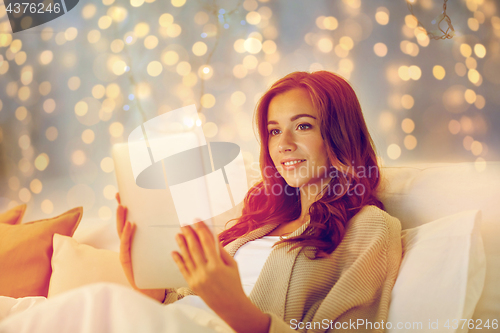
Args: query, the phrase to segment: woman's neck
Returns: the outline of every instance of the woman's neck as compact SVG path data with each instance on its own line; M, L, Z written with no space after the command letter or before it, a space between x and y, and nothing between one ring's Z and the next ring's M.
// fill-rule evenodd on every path
M315 202L315 197L312 197L306 194L303 194L301 190L301 215L299 219L303 223L305 223L309 217L309 209L311 205Z
M320 191L318 186L304 186L300 188L301 208L301 216L297 219L291 222L280 225L270 233L267 235L272 236L281 236L290 234L301 226L305 223L310 219L309 213L309 209L312 204L318 199L318 195L321 191L325 184ZM316 191L311 190L316 187Z
M319 195L324 188L328 185L329 181L322 181L322 185L318 186L317 184L305 185L300 188L301 208L301 215L299 219L304 223L309 219L309 209L312 204L316 201L320 199Z

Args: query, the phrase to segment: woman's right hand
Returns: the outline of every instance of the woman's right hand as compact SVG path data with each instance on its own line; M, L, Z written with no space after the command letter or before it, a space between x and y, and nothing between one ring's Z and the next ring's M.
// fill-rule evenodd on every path
M130 285L136 290L160 302L164 301L166 290L164 289L140 289L136 286L133 273L131 258L131 246L134 234L136 229L136 225L127 220L127 208L121 205L119 193L117 193L116 198L118 202L117 215L117 230L120 241L120 251L119 256L122 267Z

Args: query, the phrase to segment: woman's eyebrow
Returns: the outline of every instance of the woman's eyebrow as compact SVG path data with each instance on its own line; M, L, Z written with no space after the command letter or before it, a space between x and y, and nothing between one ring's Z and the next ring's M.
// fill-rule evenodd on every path
M315 119L317 118L309 114L298 114L290 118L290 121L294 121L302 117L309 117ZM277 121L271 120L272 121L268 121L267 125L275 124L279 124L278 123Z

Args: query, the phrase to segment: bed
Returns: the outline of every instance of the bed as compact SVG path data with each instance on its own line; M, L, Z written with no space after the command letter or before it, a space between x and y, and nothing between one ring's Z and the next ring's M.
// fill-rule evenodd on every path
M497 240L500 236L500 162L479 163L425 164L382 168L382 181L379 195L388 213L399 218L403 228L402 238L404 255L397 281L393 291L388 321L383 328L386 332L450 332L499 331L500 303L500 245ZM117 251L119 242L113 221L104 222L83 217L72 230L66 230L66 236L49 230L51 252L44 259L48 270L45 274L47 297L25 295L4 293L6 282L0 283L0 297L0 332L19 332L42 331L43 327L55 327L49 325L77 325L80 332L94 332L97 328L89 324L96 321L109 332L134 332L139 326L142 332L232 332L214 313L200 311L187 305L175 307L162 306L131 290L119 264ZM68 302L77 292L101 300L99 304L113 303L112 311L106 312L94 304ZM61 319L76 311L85 314L86 321L69 323ZM16 274L14 265L9 271L2 268L2 276L13 276L14 288L23 283L23 279ZM0 262L5 268L2 242L7 236L0 222ZM59 311L49 311L44 308L48 301L59 304ZM73 220L80 219L78 212L72 211ZM182 318L174 325L168 318ZM17 225L9 225L11 231ZM141 305L132 307L127 304Z

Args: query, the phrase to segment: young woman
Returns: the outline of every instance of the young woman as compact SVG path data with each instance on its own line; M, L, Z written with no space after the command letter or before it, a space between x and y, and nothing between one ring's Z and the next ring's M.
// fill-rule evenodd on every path
M242 214L233 226L218 234L218 245L203 221L183 228L177 239L181 251L171 254L191 289L140 290L135 287L131 266L130 247L136 225L126 222L126 207L118 206L117 223L121 241L120 260L130 283L139 291L163 303L186 302L205 304L237 332L285 332L294 330L319 332L332 330L351 331L384 331L379 324L387 319L391 291L395 282L401 259L400 222L383 211L383 205L375 196L380 177L375 151L363 117L359 101L349 83L339 76L327 71L312 72L294 72L277 81L261 98L256 109L256 120L261 144L260 161L262 180L251 188L245 198Z

